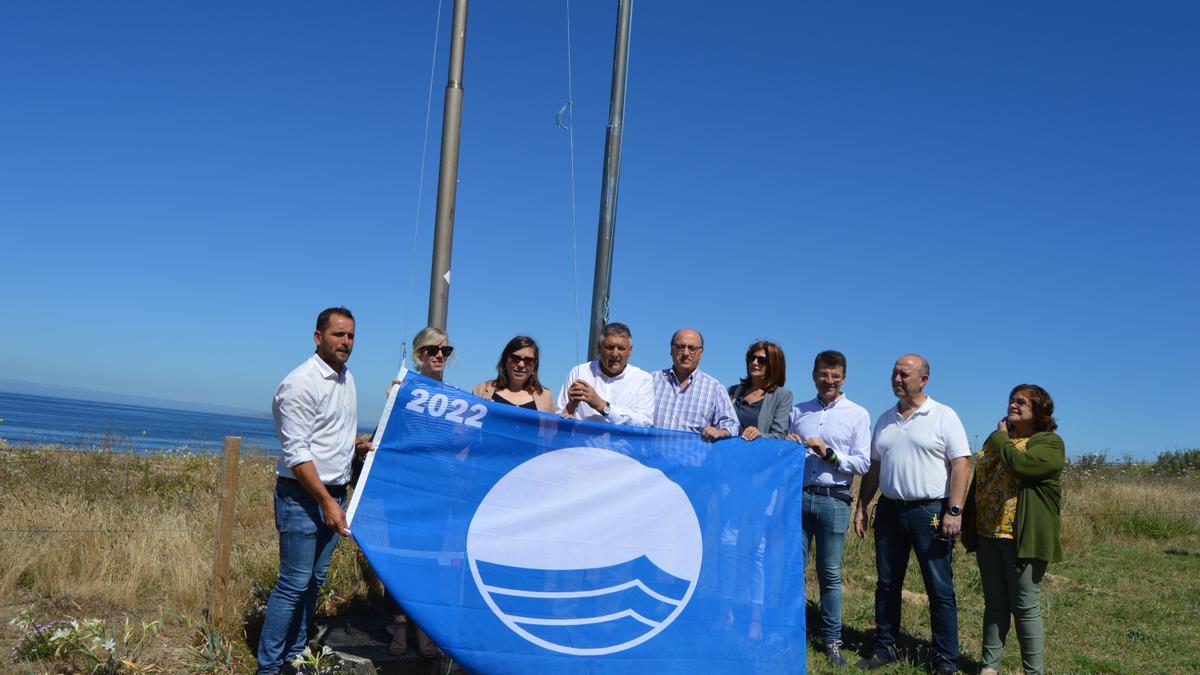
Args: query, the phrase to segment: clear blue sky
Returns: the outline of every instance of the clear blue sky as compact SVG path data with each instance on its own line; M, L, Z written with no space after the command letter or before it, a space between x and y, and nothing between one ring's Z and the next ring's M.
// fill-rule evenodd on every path
M887 384L891 363L907 350L926 354L933 367L928 393L958 409L973 440L995 427L1012 384L1032 380L1053 392L1070 451L1143 455L1200 444L1192 418L1199 403L1195 255L1200 207L1200 8L1194 3L670 3L641 0L635 4L611 314L635 331L634 363L648 369L667 366L669 333L688 324L705 332L704 368L729 384L743 373L742 352L755 337L784 345L797 398L811 397L810 363L819 349L840 348L850 359L847 393L876 415L894 402ZM364 422L377 418L402 345L425 321L449 13L446 1L437 58L431 61L437 0L417 2L7 3L0 5L0 206L6 315L0 377L266 410L277 381L310 353L313 316L326 305L346 304L359 318L353 359ZM553 388L587 349L576 340L567 134L553 122L567 95L566 22L563 2L474 2L469 16L463 134L449 327L457 352L447 379L465 388L490 375L505 340L528 333L543 344L542 376ZM580 342L586 338L616 3L575 0L573 12ZM414 267L411 263L430 64L435 66L433 120Z

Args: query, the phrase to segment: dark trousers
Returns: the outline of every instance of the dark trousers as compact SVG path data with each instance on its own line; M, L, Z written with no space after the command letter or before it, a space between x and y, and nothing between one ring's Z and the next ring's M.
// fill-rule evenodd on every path
M875 529L877 580L875 599L876 637L875 650L877 654L890 654L894 648L899 632L901 613L901 593L904 583L910 551L916 553L929 603L935 668L944 665L957 665L959 654L956 599L953 585L952 556L953 541L941 537L938 527L943 514L943 501L933 501L921 504L903 503L881 498L876 509Z

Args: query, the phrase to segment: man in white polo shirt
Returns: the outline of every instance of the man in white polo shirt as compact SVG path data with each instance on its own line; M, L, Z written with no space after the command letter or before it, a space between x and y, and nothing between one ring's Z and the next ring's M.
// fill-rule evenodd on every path
M969 447L966 433L955 411L923 393L929 376L929 363L919 355L907 354L896 361L891 380L898 404L878 417L871 444L871 467L862 482L853 522L857 535L865 536L867 508L877 489L882 493L876 509L875 526L877 581L875 600L876 635L873 654L856 665L869 670L896 661L895 646L900 626L901 594L910 551L915 551L925 584L930 608L934 673L955 673L959 657L956 602L953 585L951 557L955 537L961 532L961 514L969 480Z

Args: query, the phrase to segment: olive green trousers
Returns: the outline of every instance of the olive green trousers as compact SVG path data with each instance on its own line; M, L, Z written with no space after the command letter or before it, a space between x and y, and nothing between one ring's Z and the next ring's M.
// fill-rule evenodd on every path
M985 602L981 662L981 667L999 669L1002 651L1010 626L1010 617L1015 619L1017 636L1020 648L1023 668L1026 675L1041 675L1044 671L1044 656L1045 630L1040 607L1040 583L1045 573L1047 562L1037 560L1018 560L1016 556L1017 547L1015 540L979 536L976 554Z

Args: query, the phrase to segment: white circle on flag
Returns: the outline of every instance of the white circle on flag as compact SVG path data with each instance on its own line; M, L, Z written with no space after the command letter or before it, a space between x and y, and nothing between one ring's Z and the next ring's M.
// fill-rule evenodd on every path
M626 650L655 637L679 616L692 596L701 568L702 540L698 519L685 491L661 472L620 453L597 447L574 447L549 452L522 463L499 480L481 502L471 522L467 539L467 553L474 580L487 605L506 626L528 641L555 652L574 655L601 655Z

